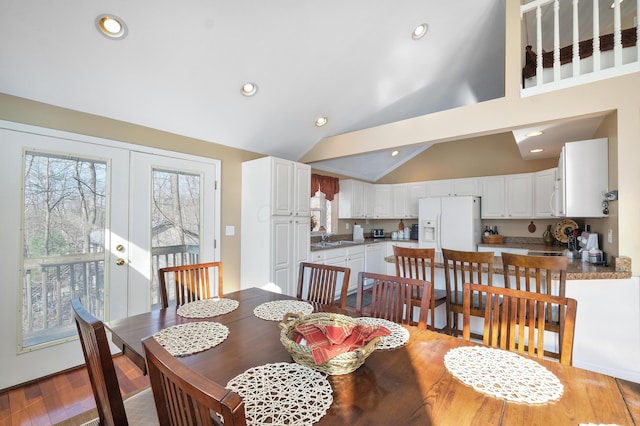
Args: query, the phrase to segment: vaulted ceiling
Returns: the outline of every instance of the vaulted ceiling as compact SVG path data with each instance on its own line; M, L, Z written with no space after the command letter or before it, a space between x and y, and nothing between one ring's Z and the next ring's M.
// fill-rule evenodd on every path
M152 0L98 2L82 0L65 0L52 2L0 0L0 92L255 152L298 160L323 138L500 97L504 95L504 0L459 0L454 2L361 0L312 2L273 0L268 2L204 0L165 1ZM114 40L99 33L95 21L101 14L111 14L124 21L127 31L124 39ZM348 162L347 170L375 165L378 170L391 169L426 147L419 147L390 161L388 153L379 153L380 165L371 158ZM242 96L241 87L249 81L258 85L255 96ZM426 36L416 40L411 35L420 24L428 24ZM326 126L318 127L313 124L320 115L329 118ZM344 167L337 162L325 166L344 172Z

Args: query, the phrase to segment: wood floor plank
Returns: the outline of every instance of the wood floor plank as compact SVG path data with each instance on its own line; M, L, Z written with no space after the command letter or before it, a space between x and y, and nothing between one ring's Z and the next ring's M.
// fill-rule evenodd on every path
M92 389L86 369L80 368L64 372L5 392L0 394L0 426L49 426L66 420L95 408L95 402ZM125 356L115 356L114 363L123 395L130 395L149 386L149 379Z

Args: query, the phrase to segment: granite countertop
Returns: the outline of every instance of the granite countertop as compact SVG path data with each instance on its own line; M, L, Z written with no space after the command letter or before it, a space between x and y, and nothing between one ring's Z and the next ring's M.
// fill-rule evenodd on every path
M604 279L626 279L631 278L631 259L627 257L621 257L617 258L612 258L611 265L595 265L587 262L583 262L579 259L569 259L567 270L567 280L581 280ZM496 256L494 260L494 274L502 275L504 272L501 257ZM385 261L389 263L395 263L394 256L386 256ZM444 268L444 264L440 262L436 262L436 268Z

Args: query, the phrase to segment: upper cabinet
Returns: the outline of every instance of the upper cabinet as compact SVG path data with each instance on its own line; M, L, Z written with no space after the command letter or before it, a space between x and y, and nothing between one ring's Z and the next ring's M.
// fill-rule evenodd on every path
M388 184L377 184L372 186L376 187L375 188L375 193L374 214L373 218L380 219L391 218L393 213L392 208L393 202L392 185Z
M533 218L548 218L553 217L553 212L551 203L552 201L554 186L556 178L556 168L555 168L534 173L533 192L534 190L534 207Z
M533 178L533 174L528 173L522 174L507 175L505 179L506 191L505 200L506 218L515 219L524 219L531 218L533 214L533 197L532 192Z
M558 167L555 198L559 205L555 212L560 216L575 217L604 217L602 202L604 193L608 192L608 138L589 140L565 143Z
M364 192L365 182L349 179L347 180L340 180L340 189L338 193L339 206L338 207L338 217L341 219L364 218L365 207L364 196Z
M491 176L483 178L482 183L481 208L481 215L482 219L494 218L501 219L505 217L505 176Z
M265 160L260 159L264 163L264 167L269 167L271 172L272 192L271 214L281 216L310 216L310 166L274 157L265 157Z
M364 214L365 218L372 218L374 217L376 201L376 188L375 190L376 185L369 183L364 183Z
M461 178L459 179L448 179L431 181L427 182L428 192L428 197L460 196L465 196L469 195L474 196L481 196L480 179L476 178Z

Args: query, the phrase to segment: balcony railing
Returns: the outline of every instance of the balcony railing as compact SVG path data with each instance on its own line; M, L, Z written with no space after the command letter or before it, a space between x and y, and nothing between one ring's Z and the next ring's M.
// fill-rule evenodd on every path
M611 30L601 27L601 22L611 21L611 16L600 16L600 0L534 0L521 6L522 25L529 26L535 25L535 42L530 42L536 57L523 68L523 96L594 81L640 71L640 51L638 19L639 0L627 0L631 6L635 2L634 17L627 16L627 20L633 19L633 25L626 29L622 30L621 0L610 0L611 6L607 5L607 13L613 15L613 31L606 34L600 34ZM571 34L571 43L561 47L561 34ZM591 25L586 30L580 27L580 22L584 22L585 17L590 17ZM553 48L545 53L544 47L550 45L549 40L553 40Z
M101 319L105 319L105 272L104 251L82 255L62 256L29 259L25 261L24 272L22 315L23 336L22 343L23 349L76 335L70 303L71 299L80 298L84 306L97 317ZM152 308L159 308L159 294L157 272L160 267L198 263L199 255L199 246L179 245L152 249L152 263L153 277L151 285Z

